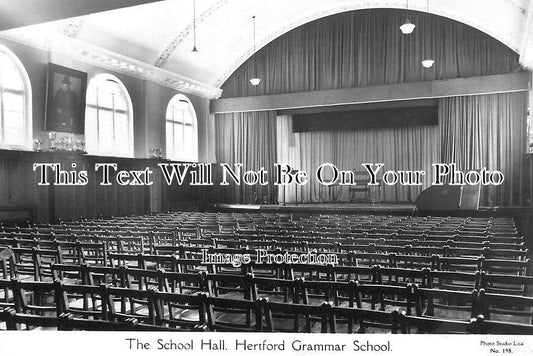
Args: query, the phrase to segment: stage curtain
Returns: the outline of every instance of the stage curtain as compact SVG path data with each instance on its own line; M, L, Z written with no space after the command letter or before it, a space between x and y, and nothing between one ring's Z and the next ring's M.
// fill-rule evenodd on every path
M214 171L216 188L215 193L217 202L248 204L269 204L277 202L277 189L273 184L273 169L276 158L276 117L275 112L262 112L215 114L216 143L217 164L227 163L232 167L238 163L243 163L243 170L258 170L263 166L268 172L268 185L257 184L247 185L242 182L238 185L234 184L232 180L228 178L229 186L218 186L223 176L219 165Z
M439 100L439 125L343 131L293 133L291 116L275 116L275 112L262 112L216 115L217 157L219 163L243 163L246 169L257 169L264 166L273 178L273 166L275 162L288 164L294 169L307 171L308 175L308 184L298 187L294 185L274 187L270 178L268 186L234 186L217 188L220 202L256 203L260 202L277 203L310 202L349 201L348 187L335 187L331 189L318 183L315 176L316 169L323 163L332 163L342 170L362 170L361 163L385 163L381 174L386 170L422 170L426 172L422 186L385 185L381 198L384 203L415 202L419 193L430 185L433 179L432 163L456 163L458 170L499 170L505 175L505 182L500 186L483 187L480 204L484 206L529 206L529 160L526 153L527 92L445 98Z
M336 186L331 189L318 183L314 173L322 163L331 163L341 170L349 170L364 171L361 163L384 163L384 166L378 175L380 179L384 170L423 170L430 173L432 163L437 162L440 156L439 130L438 125L344 131L293 133L291 127L293 119L289 116L278 116L278 162L290 164L293 168L306 171L309 176L307 184L298 188L297 197L295 187L279 187L278 198L280 202L330 202L334 200L341 202L349 201L349 188ZM426 176L422 186L384 185L381 196L382 201L391 203L406 202L414 202L419 193L431 183ZM290 147L287 151L281 147Z
M279 37L260 50L237 69L223 84L223 97L234 97L367 86L385 84L509 73L519 69L517 54L505 45L486 34L466 25L446 18L420 12L410 12L409 17L416 27L413 33L407 36L400 33L399 26L405 21L405 12L392 9L371 9L342 13L317 20L299 27ZM426 70L420 63L427 55L436 61L432 68ZM247 82L253 77L255 66L261 82L256 88Z
M485 206L528 206L529 189L529 160L526 153L527 92L445 98L440 100L439 107L439 116L442 140L441 161L448 163L456 163L458 168L462 170L479 170L483 168L501 171L505 177L504 183L499 186L482 187L481 204Z
M277 161L279 164L288 165L295 169L301 169L300 154L300 134L293 132L292 123L292 117L287 115L277 116L276 124L277 128L276 132L277 146ZM278 203L292 203L296 202L298 197L301 197L301 187L293 183L294 184L282 185L278 186Z

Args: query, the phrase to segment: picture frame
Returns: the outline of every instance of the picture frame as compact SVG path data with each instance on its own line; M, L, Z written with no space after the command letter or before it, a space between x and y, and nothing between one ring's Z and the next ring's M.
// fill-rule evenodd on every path
M63 132L83 135L85 130L85 109L87 82L87 73L50 63L48 67L46 101L45 131L50 131Z

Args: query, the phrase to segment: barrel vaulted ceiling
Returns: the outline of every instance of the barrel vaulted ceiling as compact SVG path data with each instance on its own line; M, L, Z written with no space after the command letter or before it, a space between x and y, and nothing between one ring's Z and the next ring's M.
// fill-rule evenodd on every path
M91 58L92 62L100 61L108 66L116 66L148 79L152 76L159 81L165 81L171 86L187 85L202 92L205 97L218 97L222 83L253 53L252 26L251 16L256 15L256 41L258 49L290 30L308 22L333 14L352 10L372 8L406 8L407 0L377 0L373 1L341 0L196 0L196 35L198 52L193 54L193 0L139 1L131 1L134 6L124 7L128 0L112 0L122 4L114 10L91 13L97 10L87 7L88 0L69 0L77 4L73 12L69 12L65 16L82 15L61 19L61 15L54 11L48 18L55 21L46 22L46 17L35 21L32 25L4 30L0 35L6 38L43 47L50 51L67 52L73 48L80 48L80 53ZM533 0L409 0L409 8L418 11L426 11L462 22L486 33L503 43L519 54L521 63L526 67L533 68ZM0 12L12 11L12 16L23 16L22 9L17 8L18 1L10 1L11 6L1 5L7 0L0 0ZM49 0L49 5L62 0ZM19 0L23 3L30 0Z

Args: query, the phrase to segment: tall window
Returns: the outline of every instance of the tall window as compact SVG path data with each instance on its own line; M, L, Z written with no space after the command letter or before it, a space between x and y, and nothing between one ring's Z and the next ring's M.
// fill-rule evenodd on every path
M169 103L166 114L166 158L172 160L190 162L198 162L198 146L197 121L196 114L193 107L188 98L183 95L179 94L173 97Z
M112 156L133 157L133 131L132 106L130 97L125 87L118 78L108 74L100 74L90 81L87 91L85 128L87 151L92 154Z
M0 46L0 147L10 149L23 149L28 150L32 149L32 134L31 109L31 88L28 76L23 66L16 56L8 49L4 46Z

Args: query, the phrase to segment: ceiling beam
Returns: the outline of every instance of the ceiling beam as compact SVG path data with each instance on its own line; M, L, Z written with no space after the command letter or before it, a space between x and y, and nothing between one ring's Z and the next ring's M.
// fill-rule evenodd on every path
M118 9L128 7L141 5L161 1L163 0L0 0L0 31L26 26L58 20Z
M334 107L340 105L346 105L363 104L393 101L437 98L457 96L488 94L522 91L527 91L531 73L527 71L516 73L498 75L453 79L392 84L366 87L326 90L257 96L230 98L211 100L211 113L247 112L254 111L283 110L315 107Z

